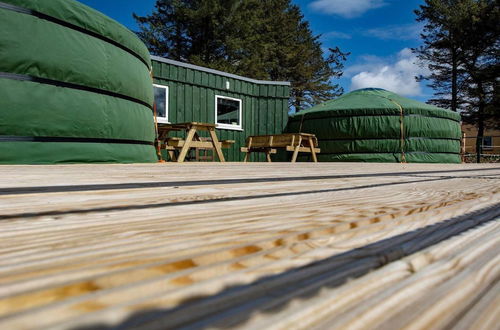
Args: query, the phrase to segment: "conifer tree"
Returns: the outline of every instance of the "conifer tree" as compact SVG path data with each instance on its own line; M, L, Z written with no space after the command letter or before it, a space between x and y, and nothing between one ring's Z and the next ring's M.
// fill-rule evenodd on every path
M484 131L487 126L498 126L500 121L499 87L500 79L500 7L497 0L463 0L458 8L462 18L460 23L461 49L464 66L468 80L468 85L466 86L467 106L462 116L465 122L476 124L478 129L476 144L476 158L478 163L480 162L484 137Z
M428 86L434 90L436 98L428 100L429 103L456 111L460 109L463 103L464 71L461 55L459 27L459 21L454 12L459 1L461 0L426 0L415 13L419 22L425 22L423 33L421 35L424 44L421 47L414 49L420 60L428 65L431 73L427 76L420 76L417 80L429 80Z
M328 54L324 54L318 36L314 36L299 7L286 0L157 0L153 14L144 17L134 16L140 27L138 34L153 54L254 78L268 80L283 80L292 82L291 104L293 109L300 110L323 101L342 94L343 90L334 80L342 75L343 64L349 54L341 52L339 48L328 49Z
M421 60L427 63L431 72L428 76L420 78L431 80L429 86L435 89L437 98L430 100L430 103L449 108L455 111L460 110L464 121L475 124L478 129L476 144L477 161L480 162L482 150L484 131L486 124L498 125L499 117L498 91L500 60L500 11L498 0L425 0L425 4L415 11L417 15L417 20L425 22L424 32L421 36L424 42L423 46L415 50Z

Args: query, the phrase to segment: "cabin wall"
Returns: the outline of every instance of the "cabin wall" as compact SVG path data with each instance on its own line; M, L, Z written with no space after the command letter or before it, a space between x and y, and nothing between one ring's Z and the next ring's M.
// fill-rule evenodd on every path
M482 153L485 154L497 155L500 154L500 130L492 128L486 128L484 132L484 136L485 140L488 139L490 143L484 141ZM478 128L474 125L463 124L462 129L463 133L465 133L465 152L475 154L476 152L476 144Z
M216 95L242 99L242 130L217 129L217 134L220 140L236 140L232 148L223 150L227 161L242 161L244 156L239 149L245 145L246 138L251 135L277 134L282 133L288 119L288 102L290 90L288 85L273 85L259 84L202 71L153 60L153 70L154 84L169 86L168 101L168 120L172 123L179 123L193 121L215 123L215 99ZM229 82L229 89L226 89L226 82ZM263 160L262 156L253 160Z

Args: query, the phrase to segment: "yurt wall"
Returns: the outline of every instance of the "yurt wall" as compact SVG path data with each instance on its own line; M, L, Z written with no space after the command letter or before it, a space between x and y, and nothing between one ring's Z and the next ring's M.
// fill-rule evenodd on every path
M123 26L91 8L72 0L30 1L13 0L3 0L0 6L0 115L0 163L23 164L93 162L157 162L154 146L154 122L152 113L153 89L150 73L151 65L148 50L135 34Z
M291 132L316 133L322 153L317 157L321 161L401 162L418 163L461 163L460 144L461 134L459 114L451 111L442 109L400 96L394 93L380 89L364 89L349 93L335 100L329 101L291 116L286 131Z

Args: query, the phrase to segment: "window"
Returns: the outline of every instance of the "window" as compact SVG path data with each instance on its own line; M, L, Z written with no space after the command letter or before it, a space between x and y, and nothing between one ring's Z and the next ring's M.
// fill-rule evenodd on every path
M154 84L154 103L156 107L156 110L158 123L168 123L168 87Z
M242 130L242 103L241 99L237 99L228 97L220 96L216 96L215 105L216 110L215 114L216 122L218 128L240 130Z
M484 136L483 139L483 149L489 149L487 150L493 149L493 141L492 136Z

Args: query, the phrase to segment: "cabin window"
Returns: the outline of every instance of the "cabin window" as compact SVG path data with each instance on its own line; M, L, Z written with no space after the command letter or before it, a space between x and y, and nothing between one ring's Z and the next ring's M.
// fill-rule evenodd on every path
M223 96L216 96L215 107L215 113L216 123L218 128L227 129L242 130L242 103L241 99L232 98Z
M493 148L493 141L492 136L484 136L483 139L483 149L488 149L488 150Z
M158 123L168 123L168 86L158 85L154 84L154 104L155 104Z

